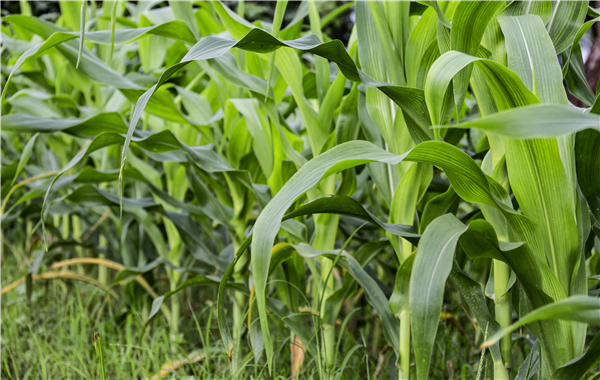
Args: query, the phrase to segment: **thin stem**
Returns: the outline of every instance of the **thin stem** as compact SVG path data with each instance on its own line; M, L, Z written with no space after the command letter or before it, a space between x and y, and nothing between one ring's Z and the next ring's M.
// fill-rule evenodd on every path
M109 53L108 62L107 62L109 66L112 66L112 60L114 52L114 40L116 25L116 14L118 2L118 0L115 0L111 13L111 43Z
M98 271L98 280L101 284L106 285L107 283L107 268L104 266L99 266ZM99 247L106 247L107 245L106 237L104 235L100 235L99 238ZM99 258L99 259L103 260L105 259L105 255L100 253Z
M508 284L509 280L510 270L509 266L503 262L496 260L493 261L494 269L495 308L495 313L496 319L502 328L505 328L511 325L512 320L511 315L511 293L507 291ZM506 368L510 368L512 364L511 355L512 344L510 334L501 340L500 347L505 366ZM496 373L496 378L500 379L499 374Z
M316 223L315 240L312 246L318 250L332 250L334 247L339 218L337 215L320 214ZM334 276L327 276L333 269L333 262L329 259L321 258L321 278L327 282L321 285L325 288L322 305L320 313L325 319L328 313L326 311L328 307L327 298L334 292ZM335 364L335 347L336 343L335 334L335 325L325 322L323 328L323 349L327 368L332 368Z
M279 37L280 30L282 25L283 19L288 2L287 0L279 0L277 2L273 22L273 28L272 33L275 38ZM271 83L276 55L276 52L273 52L272 55L268 73L267 78L267 84L265 96L265 103L267 100L271 84Z
M325 321L323 328L323 348L326 367L330 370L335 364L335 348L336 346L335 325L327 323L327 319L335 319L329 318L326 311L328 308L327 298L334 292L334 277L329 275L333 269L333 262L329 259L321 258L321 279L326 282L318 287L325 289L322 299L320 314ZM321 251L325 251L334 249L339 219L339 215L327 214L320 214L315 219L315 239L313 243L314 248ZM335 176L331 176L323 181L322 185L324 193L331 194L335 192Z
M321 21L321 28L324 28L326 26L335 19L341 14L356 4L355 3L354 1L349 1L347 2L346 2L341 6L335 9L323 17Z
M73 239L77 241L77 240L81 241L81 226L82 222L77 214L72 214L72 221ZM83 253L83 249L81 246L77 246L75 249L77 257L81 259L84 255ZM84 269L82 265L77 265L77 272L80 274L85 274Z
M400 336L400 367L398 373L398 378L404 380L409 380L410 364L411 345L410 328L410 314L409 310L404 310L400 315L400 330L399 328Z

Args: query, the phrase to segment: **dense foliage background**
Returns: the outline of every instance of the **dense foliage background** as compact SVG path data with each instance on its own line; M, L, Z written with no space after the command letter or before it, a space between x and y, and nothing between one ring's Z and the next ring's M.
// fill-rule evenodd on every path
M427 379L589 379L600 377L600 103L596 94L600 73L599 2L518 1L514 2L346 2L124 1L2 2L2 130L1 134L2 322L0 377L8 379L135 378Z

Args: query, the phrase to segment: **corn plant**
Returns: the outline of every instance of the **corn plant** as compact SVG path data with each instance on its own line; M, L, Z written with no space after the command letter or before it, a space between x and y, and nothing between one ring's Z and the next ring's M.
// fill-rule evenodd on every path
M281 340L292 349L291 375L297 379L305 356L314 358L320 379L339 378L358 345L342 357L339 344L363 294L374 317L370 347L384 341L393 353L398 379L441 377L431 371L445 298L458 297L476 330L473 349L490 350L494 379L527 379L537 372L538 379L581 379L600 362L600 301L597 297L600 250L600 102L585 80L580 40L600 16L587 2L513 1L362 1L338 5L325 15L322 4L312 1L276 3L273 20L246 21L243 1L233 10L219 2L170 1L166 7L147 2L60 2L60 16L55 24L32 16L23 1L20 14L3 17L2 124L2 227L44 240L30 244L40 251L24 280L29 292L44 265L78 266L67 275L109 288L135 279L147 295L146 324L161 313L169 321L173 339L178 339L182 291L193 286L216 286L219 331L235 377L246 371L250 362L263 369L264 376L277 371ZM322 32L337 16L351 10L356 21L346 45ZM148 278L165 270L170 285L159 294ZM577 108L568 102L568 92L590 108ZM530 346L518 341L529 334L536 339ZM84 265L97 264L102 270L95 271ZM110 279L106 268L118 270Z

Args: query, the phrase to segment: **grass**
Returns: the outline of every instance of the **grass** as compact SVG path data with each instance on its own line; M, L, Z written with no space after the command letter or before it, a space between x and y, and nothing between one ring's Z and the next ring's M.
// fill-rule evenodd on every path
M156 318L139 339L148 310L148 302L139 296L141 290L133 282L117 289L118 298L106 298L106 293L93 285L71 280L41 280L35 283L31 301L27 300L25 285L2 296L2 365L0 373L3 379L101 379L99 359L94 348L94 334L101 335L107 379L143 379L155 377L161 368L191 358L194 363L184 365L163 375L162 379L230 379L229 361L222 345L216 323L215 293L194 290L186 298L179 323L179 333L174 337L164 318ZM351 353L342 370L342 361L333 371L338 379L373 378L385 379L394 377L394 356L381 337L377 320L364 309L369 306L363 302L357 308L349 311L338 354L343 360L354 347L363 347ZM474 330L460 304L460 300L455 299L447 305L446 315L450 317L441 326L441 335L437 346L432 370L436 378L473 379L479 367L479 351L473 349L468 337ZM290 378L290 364L289 336L279 321L272 319L279 332L277 340L279 348L276 372L282 379ZM2 286L9 284L25 275L27 266L14 255L5 253L2 269ZM319 379L315 359L306 358L303 368L303 379ZM254 378L264 376L265 369L248 363L241 378Z
M98 333L102 337L107 379L130 378L147 378L157 373L162 366L178 360L187 355L194 357L209 347L209 360L200 360L175 372L177 376L188 375L205 378L207 373L227 372L228 362L224 354L211 349L218 340L218 330L216 324L208 325L208 314L214 313L214 305L208 298L204 307L194 311L202 324L194 325L190 309L186 308L179 335L173 336L162 318L157 319L142 339L138 339L144 323L144 313L148 314L148 307L125 289L119 292L119 300L106 299L104 291L91 285L74 281L53 280L37 282L30 303L27 299L24 285L8 296L3 296L2 309L2 379L24 379L28 378L47 379L59 378L68 379L100 379L100 369L99 360L94 349L94 334ZM18 263L10 256L3 264L3 283L9 283L24 271L18 269ZM208 346L203 346L201 335L209 339ZM16 275L8 277L7 272ZM201 293L200 298L208 296Z

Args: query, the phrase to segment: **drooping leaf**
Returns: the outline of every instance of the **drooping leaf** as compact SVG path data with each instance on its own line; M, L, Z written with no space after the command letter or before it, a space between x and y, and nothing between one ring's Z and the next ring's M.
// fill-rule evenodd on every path
M447 126L451 128L478 128L498 135L515 139L525 139L557 137L589 129L600 132L600 115L588 113L583 113L561 105L533 105L507 110L471 121Z
M582 322L594 325L600 324L598 317L600 310L600 299L586 296L573 296L545 306L535 310L523 317L517 322L499 332L488 339L483 346L488 346L494 343L507 334L524 325L537 320L548 319L557 319Z
M597 333L589 345L585 353L562 366L554 373L554 377L559 380L576 379L581 379L600 362L600 334Z

